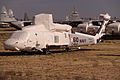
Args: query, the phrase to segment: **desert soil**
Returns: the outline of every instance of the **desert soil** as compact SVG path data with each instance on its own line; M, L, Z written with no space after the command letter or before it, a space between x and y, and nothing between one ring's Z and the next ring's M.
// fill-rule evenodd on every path
M41 53L36 53L24 54L26 53L8 51L4 50L3 43L3 41L7 39L7 37L3 36L1 36L0 39L0 80L120 80L120 40L106 40L103 42L99 43L96 45L86 46L82 46L80 50L77 50L77 49L70 52L64 52L63 50L53 51L50 53L46 55L40 54Z

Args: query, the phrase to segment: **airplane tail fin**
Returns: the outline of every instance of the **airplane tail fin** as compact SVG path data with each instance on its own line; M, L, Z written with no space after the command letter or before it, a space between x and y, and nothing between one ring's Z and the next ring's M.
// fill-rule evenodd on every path
M1 17L0 21L7 22L17 21L16 20L14 16L13 12L10 8L9 11L7 10L5 6L3 6L1 12L0 17Z

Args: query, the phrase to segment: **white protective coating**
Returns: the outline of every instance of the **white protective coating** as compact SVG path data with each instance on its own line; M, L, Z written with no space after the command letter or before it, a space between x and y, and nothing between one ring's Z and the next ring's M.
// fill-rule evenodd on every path
M45 28L49 30L53 30L62 31L69 31L67 32L71 31L71 26L63 24L61 25L62 24L53 23L53 21L52 14L47 15L45 14L37 14L39 15L35 15L34 18L34 23L35 25L44 24Z
M94 25L90 26L89 26L87 30L87 33L96 33L100 27L101 26L97 26Z
M65 25L53 23L52 16L51 14L38 14L40 15L36 15L34 19L35 21L34 20L34 25L27 26L18 31L15 31L9 39L4 42L5 48L5 49L12 50L28 51L32 51L33 48L40 50L47 47L48 46L58 46L69 45L70 42L68 34L71 34L71 29L72 27L68 25ZM21 34L25 32L28 34Z
M86 23L80 24L77 26L77 29L80 31L78 32L82 32L86 33L89 25L87 21Z
M112 34L120 34L120 22L114 22L116 23L112 23L108 25L106 29L107 31L107 33Z
M50 14L39 14L34 17L34 25L27 26L18 31L15 31L9 39L4 42L4 45L5 49L9 50L26 51L33 51L35 50L40 51L44 51L42 50L52 46L57 46L61 47L62 46L66 47L70 46L74 46L89 45L96 44L98 39L101 37L103 29L104 29L106 24L109 21L105 22L107 21L105 20L103 25L101 27L99 31L96 35L97 36L93 36L81 33L71 33L71 29L72 27L68 25L59 24L53 23L52 15Z

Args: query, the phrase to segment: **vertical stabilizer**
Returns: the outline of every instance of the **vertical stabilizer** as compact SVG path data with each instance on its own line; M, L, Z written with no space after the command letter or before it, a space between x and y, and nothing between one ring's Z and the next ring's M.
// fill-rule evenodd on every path
M14 17L14 15L12 9L9 9L8 13L9 17Z
M7 10L5 6L3 6L1 10L1 14L6 14L7 16Z
M8 13L9 17L11 20L12 21L16 21L14 14L12 10L13 9L9 9Z
M14 18L13 11L11 9L8 11L5 6L3 6L1 11L0 18L1 16L0 21L5 22L9 22L16 21L15 16Z
M0 21L4 21L4 22L9 18L6 7L4 5L1 10L0 18L1 16Z

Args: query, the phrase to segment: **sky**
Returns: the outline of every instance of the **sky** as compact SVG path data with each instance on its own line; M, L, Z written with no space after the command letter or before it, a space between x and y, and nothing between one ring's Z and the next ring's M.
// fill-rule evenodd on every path
M63 19L66 17L64 16L70 15L73 9L76 8L79 13L80 17L83 18L94 18L94 17L99 15L101 13L109 13L112 17L116 17L120 18L120 0L0 0L0 10L2 6L6 6L7 8L12 9L14 13L17 18L23 18L25 12L26 13L27 13L29 18L32 18L33 16L34 15L42 13L49 13L53 14L54 18L59 19Z

